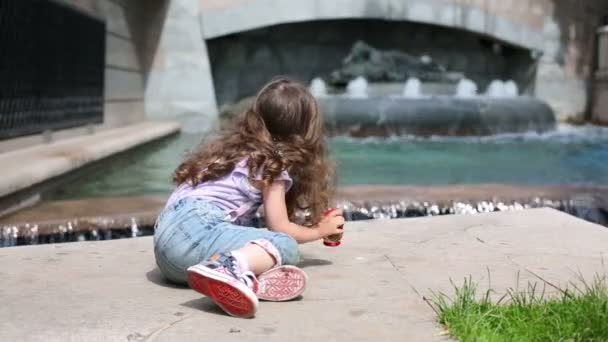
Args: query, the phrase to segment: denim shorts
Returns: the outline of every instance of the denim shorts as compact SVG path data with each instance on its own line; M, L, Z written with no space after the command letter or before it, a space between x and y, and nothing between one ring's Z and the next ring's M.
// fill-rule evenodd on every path
M186 283L186 269L205 260L218 253L226 253L238 249L255 240L267 240L278 252L282 264L295 265L299 260L298 245L295 239L284 233L272 232L266 229L238 226L228 221L226 212L205 200L194 198L184 198L166 207L159 216L156 223L154 235L154 251L157 264L162 273L171 281L179 283Z

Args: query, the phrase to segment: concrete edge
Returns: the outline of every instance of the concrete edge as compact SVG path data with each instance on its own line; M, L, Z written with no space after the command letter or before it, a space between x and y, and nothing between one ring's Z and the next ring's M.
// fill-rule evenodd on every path
M0 171L0 197L6 196L87 165L91 163L155 140L171 135L180 131L180 123L167 121L149 121L119 128L102 131L91 135L77 137L48 144L35 146L0 154L0 165L10 166Z
M393 210L410 212L408 218L430 216L426 209L434 207L441 212L441 216L452 216L445 213L446 208L454 208L454 203L468 204L477 209L484 203L496 205L501 202L506 204L497 211L518 211L516 203L525 208L549 208L564 212L582 200L581 205L597 205L602 208L606 208L608 198L600 195L607 191L608 187L523 187L487 184L487 185L465 187L466 192L458 191L462 187L362 186L354 186L338 188L335 204L339 207L351 209L353 215L357 215L355 221L363 219L363 214L372 220L375 211L383 218ZM96 230L123 230L135 227L148 229L154 225L157 215L162 209L166 200L166 194L157 196L139 196L88 198L77 200L66 200L43 204L38 209L34 208L0 218L0 230L11 229L17 236L26 237L71 233L86 233ZM36 209L46 214L35 216ZM95 208L104 208L100 213ZM439 213L429 214L436 217Z

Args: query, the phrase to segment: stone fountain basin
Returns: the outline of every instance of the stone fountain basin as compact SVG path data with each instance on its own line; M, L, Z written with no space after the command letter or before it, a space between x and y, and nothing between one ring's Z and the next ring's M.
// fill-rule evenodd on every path
M535 132L540 133L555 129L556 121L552 109L544 102L533 97L501 98L478 97L470 98L457 98L449 96L442 96L419 98L392 97L388 96L361 98L351 98L339 96L331 96L317 99L324 114L328 131L331 135L345 134L357 137L401 135L406 134L426 136L434 135L461 136L483 136L507 133Z

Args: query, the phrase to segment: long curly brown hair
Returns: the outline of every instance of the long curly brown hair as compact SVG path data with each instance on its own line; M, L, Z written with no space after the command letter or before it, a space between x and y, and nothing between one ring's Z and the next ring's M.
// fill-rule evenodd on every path
M205 145L191 156L176 169L173 180L178 185L187 182L193 186L223 177L232 171L239 161L248 158L249 180L251 184L260 190L273 183L274 179L283 171L287 171L294 182L291 189L286 193L286 203L290 219L294 220L295 213L299 210L309 211L308 224L317 224L328 206L333 186L333 165L328 159L324 133L323 119L317 103L306 87L292 80L281 78L268 83L259 92L252 106L238 117L232 126L219 137ZM258 180L253 177L258 174L262 174Z

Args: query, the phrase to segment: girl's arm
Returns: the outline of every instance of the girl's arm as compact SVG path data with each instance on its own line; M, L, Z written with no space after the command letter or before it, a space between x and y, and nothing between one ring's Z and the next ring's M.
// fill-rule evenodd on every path
M289 221L285 200L285 186L284 182L278 181L264 189L263 195L264 203L264 210L266 223L271 231L286 233L292 237L299 243L304 243L318 240L330 235L342 233L342 229L337 228L344 224L344 219L340 210L334 210L330 215L326 217L316 226L311 228L300 226Z

